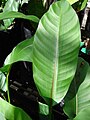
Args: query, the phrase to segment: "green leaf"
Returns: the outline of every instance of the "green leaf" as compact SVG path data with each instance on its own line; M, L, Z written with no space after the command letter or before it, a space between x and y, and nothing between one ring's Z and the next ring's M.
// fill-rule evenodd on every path
M19 1L17 0L8 0L5 5L4 10L3 8L3 12L16 11L18 11L19 5ZM14 19L13 18L11 19L4 20L4 25L6 28L10 26L12 23Z
M4 66L0 68L0 69L2 72L6 72L6 74L9 70L11 65L12 64L19 61L25 61L32 62L32 50L34 37L33 37L29 39L27 39L19 43L12 51L7 57L5 60L4 65Z
M77 2L78 1L80 0L67 0L71 5Z
M66 0L68 1L70 5L72 5L78 1L80 0ZM56 0L59 1L61 0Z
M85 108L87 109L84 109L81 111L79 113L73 120L90 120L90 106L89 106L87 107Z
M67 115L71 118L73 118L71 117L80 114L78 113L85 109L90 105L90 94L89 96L90 86L89 88L90 84L90 77L89 72L90 74L90 68L87 62L86 64L84 60L83 60L81 65L81 69L80 67L78 71L77 69L78 73L77 75L79 76L76 76L73 86L70 88L74 88L69 90L69 91L67 96L71 96L67 98L65 102L64 110ZM73 89L75 89L76 92L77 91L76 97L75 94L73 91L74 91ZM73 105L71 107L71 101ZM71 99L69 98L73 98L73 100ZM78 87L78 91L77 89ZM71 91L72 89L72 92Z
M27 61L32 62L32 49L34 37L31 38L26 40L25 40L19 43L7 57L4 63L4 65L8 65L19 61Z
M68 91L65 98L64 98L66 102L70 100L75 97L75 96L77 93L78 89L80 85L84 80L86 76L89 65L83 58L79 57L78 59L78 63L77 68L73 81L72 81Z
M77 3L73 4L73 8L77 11L79 11L83 10L86 6L88 0L79 0Z
M82 110L86 108L90 105L90 94L89 96L90 88L90 68L89 66L87 73L87 74L84 81L80 86L77 94L77 113Z
M43 103L39 102L39 114L46 115L50 114L49 113L49 106Z
M6 120L4 115L0 112L0 120Z
M0 71L0 90L6 91L7 89L6 82L6 78L4 74Z
M7 73L9 71L11 64L12 64L19 61L25 61L32 62L32 50L34 37L33 37L29 39L27 39L19 43L12 51L7 57L5 60L4 65L4 66L0 68L1 71Z
M23 13L12 11L8 12L6 12L2 13L4 12L0 13L0 20L12 18L20 18L30 20L34 22L39 22L39 18L35 17L37 16L31 15L24 15Z
M80 28L78 18L75 12L68 2L63 0L56 2L50 6L49 10L41 19L38 26L36 33L34 37L33 48L33 74L35 83L39 91L40 95L44 97L48 104L49 103L54 105L56 103L51 103L51 99L49 102L48 98L50 98L57 103L58 103L63 99L66 94L70 84L74 76L76 70L78 55L79 48L80 42Z
M1 112L4 117L5 115L6 120L32 120L27 113L20 108L18 107L16 107L10 104L1 98L0 99L0 114Z

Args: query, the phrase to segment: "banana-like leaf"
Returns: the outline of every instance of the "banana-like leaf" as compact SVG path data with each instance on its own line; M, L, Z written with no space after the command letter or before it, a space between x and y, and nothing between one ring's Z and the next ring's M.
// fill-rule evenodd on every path
M16 107L10 104L1 98L0 99L0 113L2 113L2 114L5 118L7 120L32 120L27 113L20 108L18 107ZM1 119L0 118L0 120L1 120Z
M33 15L24 15L23 13L12 11L8 12L6 12L2 13L4 12L0 13L0 20L12 18L20 18L30 20L34 22L38 22L37 23L39 22L39 18Z
M45 100L46 100L48 104L55 104L53 101L52 103L47 99L49 98L53 99L56 103L58 103L63 99L66 94L70 84L75 74L77 64L79 47L80 43L80 28L78 18L75 12L68 2L64 0L63 0L56 2L50 6L50 7L47 13L44 14L44 15L41 19L35 35L34 37L33 48L33 72L34 80L41 96L43 96Z
M0 90L6 91L7 89L6 82L6 78L4 74L0 71Z
M78 113L85 109L89 106L90 106L90 101L89 103L90 99L90 94L89 96L90 86L89 88L90 84L90 73L89 75L90 71L90 68L88 64L89 63L87 63L82 59L81 63L81 67L80 65L78 69L80 70L77 70L78 72L76 77L74 81L74 84L71 84L72 86L69 91L66 99L64 109L65 112L69 117L70 118L76 117L74 116L76 115L80 114ZM78 91L77 89L78 87ZM74 89L76 90L73 90Z
M19 43L12 51L7 57L5 60L4 65L4 66L0 68L0 69L2 72L6 72L7 73L9 71L10 67L10 65L16 62L21 61L25 61L32 62L32 49L34 37L33 37L29 39L27 39Z
M3 8L3 12L12 11L18 11L19 3L19 1L17 0L8 0L5 5L4 10ZM14 19L13 18L11 19L4 20L4 25L6 28L10 26L12 23Z
M84 109L81 111L79 113L73 120L90 120L90 106L89 106L85 109Z

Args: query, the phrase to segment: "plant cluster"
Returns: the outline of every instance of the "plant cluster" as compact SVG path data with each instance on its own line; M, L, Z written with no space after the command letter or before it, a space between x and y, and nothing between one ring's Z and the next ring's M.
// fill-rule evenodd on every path
M84 9L88 0L71 0L45 1L39 0L41 1L35 0L31 1L27 0L17 1L13 0L5 1L5 5L2 9L3 12L0 13L0 30L7 30L12 25L15 18L27 19L33 22L36 22L38 27L36 29L34 36L19 43L6 58L3 65L0 69L0 92L4 99L0 98L0 120L31 120L30 116L25 113L21 108L18 108L10 104L10 99L8 83L8 77L13 63L20 61L25 61L32 62L33 68L33 76L35 84L41 97L44 99L45 103L40 103L38 100L39 108L39 113L45 115L43 116L48 116L49 120L55 119L52 112L54 106L64 101L64 105L62 107L64 112L68 117L69 119L78 120L90 120L90 97L89 93L90 89L90 66L83 58L79 56L81 37L80 25L79 20L77 14L78 11ZM31 7L31 13L28 12L28 16L20 12L22 4L26 3L25 2L29 3L30 1L29 7L37 4L38 7L36 7L37 11ZM5 100L4 92L7 92L8 98L8 103ZM3 0L0 5L3 6ZM43 12L39 12L40 8L42 8L41 11ZM6 7L10 4L10 7ZM78 7L76 10L76 5Z

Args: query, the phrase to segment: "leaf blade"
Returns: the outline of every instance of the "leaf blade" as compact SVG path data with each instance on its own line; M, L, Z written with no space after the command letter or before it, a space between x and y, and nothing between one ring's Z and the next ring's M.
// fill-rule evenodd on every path
M20 108L14 106L10 104L1 98L0 99L0 108L3 108L1 109L0 109L0 113L2 113L6 119L11 120L32 120L27 113Z
M34 22L39 22L39 18L33 15L24 15L23 13L12 11L7 12L9 11L6 12L2 13L4 12L0 13L0 20L12 18L20 18L30 20Z
M34 78L35 82L40 93L45 98L50 98L57 102L60 102L63 98L64 97L72 79L75 73L75 71L70 74L69 75L70 71L71 71L75 70L77 62L77 57L79 48L80 36L80 31L79 26L78 19L76 15L74 10L71 7L68 2L62 0L62 1L54 3L50 8L48 12L43 16L39 23L39 25L34 38L33 55L33 60ZM72 43L72 48L68 45L71 43ZM70 28L70 24L72 24L72 28ZM71 17L68 15L72 13ZM65 8L64 6L66 6L66 10ZM61 11L61 15L60 13L59 11ZM69 70L66 68L70 68ZM69 20L72 19L73 17L73 20ZM76 23L75 21L76 18ZM46 23L47 21L47 25ZM71 61L70 59L71 57ZM66 73L66 77L65 75ZM44 84L44 88L43 86Z

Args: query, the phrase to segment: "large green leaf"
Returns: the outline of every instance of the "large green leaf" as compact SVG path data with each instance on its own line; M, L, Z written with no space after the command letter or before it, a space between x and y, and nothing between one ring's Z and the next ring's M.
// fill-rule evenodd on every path
M18 107L16 107L10 104L1 98L0 99L0 113L2 113L2 114L6 119L7 120L31 120L31 119L27 113L20 108ZM1 120L1 119L0 118L0 120Z
M0 13L0 20L12 18L20 18L30 20L34 22L39 22L39 18L35 17L37 16L31 15L24 15L23 13L12 11L8 12L6 12L2 13L4 12Z
M90 84L90 68L88 64L84 62L86 61L82 60L83 64L82 64L80 69L79 67L78 76L76 76L74 84L73 83L71 88L73 88L69 90L68 95L69 96L71 96L67 98L69 99L66 99L64 109L65 113L70 117L68 118L76 117L74 116L80 114L78 113L85 109L89 106L90 106L90 94L89 96L90 86L89 88ZM72 90L75 89L77 92L76 97L75 94L74 90ZM80 86L80 82L82 82L81 84ZM78 91L77 90L78 87ZM74 99L71 99L72 98Z
M76 70L78 55L80 40L80 28L78 18L75 12L68 2L63 0L56 2L50 6L49 10L41 19L35 35L34 37L33 48L33 69L34 75L33 73L34 79L34 80L39 91L40 95L44 97L44 99L49 98L54 99L52 100L58 103L63 99L66 94L70 84L74 76ZM46 101L49 102L51 101Z
M18 11L19 3L19 1L17 0L8 0L5 5L4 10L3 8L3 12L14 11ZM4 20L4 25L6 28L10 26L12 23L12 22L14 19L13 18L11 19Z

